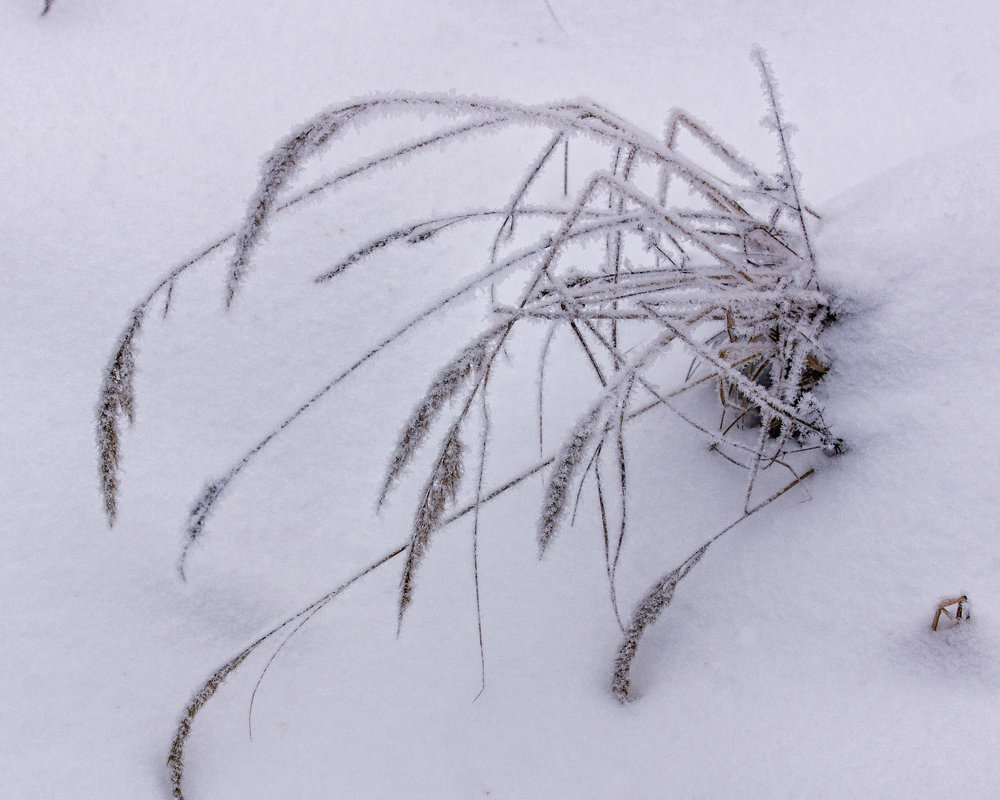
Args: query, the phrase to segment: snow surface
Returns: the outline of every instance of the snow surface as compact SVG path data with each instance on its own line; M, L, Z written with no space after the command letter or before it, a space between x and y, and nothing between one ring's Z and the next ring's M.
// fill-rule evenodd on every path
M5 163L0 224L0 496L3 500L0 570L0 790L7 798L169 797L165 755L182 707L209 673L266 629L404 539L412 497L403 490L380 519L370 509L395 435L424 383L477 321L471 308L432 325L326 399L249 469L220 506L182 584L175 569L190 501L286 413L407 312L414 286L433 296L455 277L413 260L330 292L305 281L338 250L344 229L377 230L381 177L350 205L309 207L272 233L234 310L224 314L224 258L212 259L178 289L169 319L149 322L139 346L138 425L127 434L120 522L108 530L97 489L92 423L101 373L130 308L166 270L236 225L254 188L259 159L296 124L327 105L379 90L455 91L530 101L591 96L655 135L671 105L686 107L760 163L774 157L749 47L764 45L781 84L807 201L821 211L820 278L845 304L828 340L837 360L823 391L827 422L852 445L849 455L825 462L805 494L789 495L713 546L641 646L635 672L637 702L620 708L607 689L619 633L608 607L598 531L592 524L562 531L542 562L533 538L540 483L498 499L483 515L480 554L487 683L481 698L468 528L454 527L431 545L401 637L394 635L398 566L377 571L318 615L275 661L255 700L253 741L247 738L247 701L267 654L234 673L198 720L188 747L188 797L658 797L996 797L1000 791L1000 540L996 535L997 290L994 243L1000 224L999 13L986 4L725 2L604 4L549 0L401 3L137 3L58 0L43 20L39 1L0 5L0 147ZM635 464L636 535L629 546L627 603L739 512L739 482L682 426L651 414ZM971 624L933 636L928 629L936 600L962 591L974 602ZM496 422L498 442L531 424L512 413ZM503 388L518 391L517 352ZM474 185L475 174L454 174L454 186Z

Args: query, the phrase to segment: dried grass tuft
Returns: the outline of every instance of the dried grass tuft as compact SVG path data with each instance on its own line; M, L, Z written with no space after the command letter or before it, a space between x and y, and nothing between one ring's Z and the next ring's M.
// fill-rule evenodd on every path
M392 227L338 259L315 280L329 286L348 268L377 268L378 256L400 245L416 245L457 227L494 225L477 271L446 297L423 310L333 377L255 443L223 477L209 482L190 512L182 560L202 535L214 506L236 478L272 441L346 379L426 320L480 288L490 287L490 321L437 374L404 424L377 499L381 507L450 405L456 406L423 487L406 543L356 577L405 552L399 595L398 624L414 597L416 573L436 532L471 512L475 548L481 505L548 469L537 535L544 555L567 514L574 488L577 502L593 470L613 613L625 635L614 665L612 692L622 702L630 697L631 672L642 635L671 602L679 584L717 539L813 475L812 451L839 452L843 444L828 428L813 390L832 365L822 343L824 329L834 321L833 299L819 284L808 219L815 214L802 203L785 123L769 66L760 50L754 51L781 163L777 173L759 169L684 110L671 112L662 141L588 100L535 106L442 95L383 95L321 112L279 144L267 160L242 225L175 269L136 307L106 374L97 416L101 477L109 519L115 519L119 474L121 420L134 418L134 343L147 305L159 295L167 312L176 280L216 249L232 242L225 300L230 305L273 218L302 201L436 148L515 126L532 128L544 136L535 156L526 160L508 201L488 207L470 204L449 213ZM710 450L747 475L740 516L663 577L641 598L627 626L619 613L618 564L630 535L629 422L655 408L664 408L700 434ZM482 488L489 426L486 395L489 375L514 328L541 339L537 404L539 462L488 492ZM305 190L288 194L291 177L350 126L362 126L385 114L442 118L440 129L366 157ZM555 333L565 331L582 364L578 390L594 392L581 419L566 421L566 443L546 457L542 424L545 370ZM281 625L214 673L189 706L169 758L177 797L180 791L183 749L192 719L230 672ZM477 419L470 411L477 397L482 403L475 498L458 511L466 454L460 438ZM660 365L677 354L691 362L683 382L665 385ZM682 152L689 136L709 152L708 163ZM570 144L587 159L592 167L570 171ZM507 278L521 289L496 298L492 288ZM615 469L617 490L610 493L600 470ZM304 624L318 608L315 604L286 621ZM478 609L478 553L474 557Z

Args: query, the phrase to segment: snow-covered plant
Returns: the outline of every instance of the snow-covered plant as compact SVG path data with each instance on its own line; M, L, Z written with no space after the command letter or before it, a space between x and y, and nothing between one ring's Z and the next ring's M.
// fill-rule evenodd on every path
M133 310L104 379L98 422L101 480L109 521L114 523L119 483L121 423L133 419L133 348L151 303L162 302L166 313L175 281L209 254L232 242L226 294L230 306L254 264L255 251L271 220L306 199L396 163L471 136L516 126L546 133L546 143L524 170L508 203L419 220L364 242L315 280L326 285L347 271L370 267L376 253L394 245L420 243L448 228L494 222L496 228L477 270L443 298L401 326L331 380L254 445L226 474L210 482L191 508L180 569L191 546L202 537L214 506L238 476L272 440L346 378L445 306L489 287L489 325L447 361L415 407L398 440L377 501L381 506L443 416L450 413L405 540L344 584L291 617L217 670L194 697L177 734L169 759L176 797L182 796L183 750L193 717L226 676L256 648L280 632L295 631L346 586L399 556L405 556L399 592L399 623L414 595L416 573L434 535L457 519L473 513L477 526L480 507L537 473L548 476L537 525L538 550L544 555L579 498L586 478L593 474L601 516L608 587L623 636L610 685L620 701L629 698L630 670L642 634L671 601L677 586L719 537L793 488L813 472L811 451L837 452L842 444L827 428L812 390L831 366L820 339L831 318L831 299L818 284L807 209L800 196L784 123L765 58L755 52L782 161L775 175L758 169L683 110L670 113L664 139L654 138L589 100L535 106L443 95L385 95L324 111L293 133L269 155L242 226L170 272ZM616 576L629 527L628 431L633 419L665 408L699 432L712 450L747 474L741 515L653 585L628 620L619 615ZM562 447L544 453L542 379L538 389L539 460L497 487L483 486L483 466L490 443L489 378L514 335L540 343L540 372L544 372L550 342L559 331L576 344L595 390L583 416L567 422ZM345 132L386 116L440 117L444 122L432 133L373 155L296 194L289 189L291 176ZM577 145L611 166L570 175L570 147ZM665 384L663 365L679 354L691 364L684 379ZM707 154L707 165L685 155L679 143L683 132ZM545 197L540 176L559 176L562 191ZM614 473L614 491L607 489L607 470Z

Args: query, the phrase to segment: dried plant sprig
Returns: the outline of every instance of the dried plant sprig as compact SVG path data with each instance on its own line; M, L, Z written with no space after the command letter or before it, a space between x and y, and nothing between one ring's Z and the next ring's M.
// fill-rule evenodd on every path
M443 231L469 223L486 222L499 218L503 219L491 252L492 260L496 259L500 238L506 240L509 236L502 236L509 228L512 215L528 217L561 219L568 211L563 206L520 206L513 210L509 207L499 209L491 208L473 210L421 220L382 234L353 251L335 265L316 277L315 282L322 283L338 276L348 269L369 258L385 247L398 243L413 245L428 241ZM604 225L593 231L578 231L577 237L593 235L601 231L617 228L622 223L622 215L616 215L596 210L588 210L585 214L587 219L600 221ZM538 248L538 253L547 246L547 242Z
M481 434L476 485L473 503L472 546L472 562L480 664L481 686L474 702L486 691L486 663L483 630L479 564L479 550L480 514L484 499L483 489L487 456L491 431L491 423L488 392L490 374L488 369L482 383L480 394Z
M460 438L461 431L477 394L482 396L483 425L480 473L476 491L475 518L475 530L478 537L478 516L481 494L482 471L488 434L489 418L485 397L491 366L512 329L512 323L506 323L496 328L482 353L471 355L477 369L464 403L444 439L437 459L424 488L415 514L408 555L401 580L397 630L400 630L406 609L412 599L414 574L424 556L432 534L439 528L446 509L456 501L463 474L463 448ZM460 374L446 368L442 384L446 385L452 381L470 382L462 379L472 375L472 363L466 368L460 359L451 363ZM412 428L408 428L401 440L406 440ZM421 403L417 411L418 416L425 403ZM478 561L475 570L478 577Z
M815 279L816 261L805 220L805 210L800 198L798 186L798 176L793 164L789 142L791 130L784 120L781 110L778 90L766 54L762 48L755 46L751 55L760 72L763 89L771 110L771 116L767 121L778 137L780 155L784 163L784 178L790 192L792 209L799 223L808 258L795 277L800 286L809 286Z
M277 634L299 621L308 620L351 585L404 552L406 547L402 545L395 548L360 571L340 585L274 627L216 670L194 695L187 706L176 731L167 759L173 796L177 800L184 800L183 784L185 766L184 752L195 718L205 704L211 699L228 676L234 671L258 648Z
M539 357L538 363L537 386L537 412L538 446L539 456L544 452L544 403L545 369L548 358L548 354L558 328L557 324L552 324L544 340Z
M383 248L395 243L401 242L413 245L424 242L436 236L442 231L467 223L489 221L501 216L505 221L510 214L509 208L502 209L481 209L432 218L409 224L381 235L365 244L351 253L334 266L315 278L315 282L320 283L327 281L341 274L348 269L370 257ZM527 216L548 217L560 217L565 213L565 209L554 207L531 207L518 210Z
M349 121L361 111L357 108L348 107L329 114L318 116L286 138L268 157L263 166L261 180L256 193L252 199L242 228L237 235L235 250L230 262L230 271L227 283L227 305L231 304L238 284L247 271L250 252L263 236L266 222L272 207L276 205L279 193L304 161L319 150Z
M140 306L133 310L131 322L122 335L104 377L97 413L97 441L99 456L99 476L109 525L113 525L117 516L117 502L121 457L121 424L124 419L131 425L135 419L135 401L134 380L136 367L135 360L135 346L142 327L144 308Z
M544 555L564 516L570 488L579 473L594 442L602 437L607 414L616 397L613 392L606 392L592 408L578 420L556 458L548 480L542 502L540 519L538 523L537 534L540 555Z
M558 131L543 149L541 153L529 166L522 181L515 191L505 210L504 220L498 230L493 242L490 256L495 259L501 238L512 239L515 233L516 217L520 211L519 207L526 194L561 141L566 140L566 131Z
M456 424L446 438L440 454L424 488L414 519L406 563L401 577L398 610L398 625L401 626L404 614L412 598L415 571L423 559L432 534L439 528L449 505L456 501L463 475L464 450Z
M615 659L611 689L614 696L623 703L629 699L630 677L631 668L640 639L645 631L671 602L677 585L700 560L710 545L710 542L703 545L677 568L661 578L638 606L628 627L624 633L624 640Z
M432 425L444 407L468 384L471 379L480 375L496 348L496 341L510 331L513 323L504 322L481 335L464 348L447 364L440 370L411 414L398 440L377 501L377 506L381 507L390 491L397 482L401 473L410 462L429 432Z
M671 602L678 584L702 558L711 545L749 517L766 507L812 475L814 470L810 469L776 493L744 512L739 518L714 535L677 567L661 577L637 606L616 657L612 677L611 691L622 704L630 699L630 674L640 640L647 629L654 623L661 613Z
M620 619L618 611L616 586L615 582L619 560L624 548L628 524L628 464L626 454L626 447L625 424L628 405L634 383L634 377L627 384L620 403L614 431L617 446L616 451L619 483L618 481L621 511L619 532L609 573L611 598L616 617Z
M556 459L547 482L542 504L542 511L538 526L537 536L539 544L540 554L543 554L556 531L564 513L572 480L579 469L584 455L595 435L600 408L591 408L589 413L577 421ZM581 497L578 491L577 500Z
M180 555L177 568L181 579L186 581L186 561L190 548L199 540L208 517L217 502L236 473L232 472L226 476L216 481L207 484L189 511L185 542Z

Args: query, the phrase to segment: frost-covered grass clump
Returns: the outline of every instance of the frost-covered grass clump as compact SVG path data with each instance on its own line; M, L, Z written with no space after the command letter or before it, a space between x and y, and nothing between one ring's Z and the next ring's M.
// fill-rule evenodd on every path
M307 199L430 151L515 128L541 132L545 143L514 180L509 201L496 207L471 204L390 229L362 242L315 281L333 284L348 271L375 270L384 254L463 227L492 226L481 253L467 259L475 265L451 292L394 330L299 406L220 477L209 482L191 510L180 571L190 548L203 537L213 508L239 475L271 441L345 379L373 358L391 358L390 345L461 298L489 296L485 330L450 355L417 404L397 441L378 500L380 506L405 476L421 446L435 447L406 539L345 583L270 631L214 673L192 701L169 755L176 796L181 797L184 746L195 714L248 654L280 631L293 632L353 581L404 555L398 602L399 624L415 595L417 573L436 533L460 517L473 516L473 537L478 536L480 507L533 475L544 473L547 486L537 520L537 545L544 556L590 484L596 497L603 537L607 591L623 636L610 684L620 701L629 698L631 668L642 634L670 602L677 586L719 537L793 488L813 472L815 452L839 452L842 443L828 430L812 390L831 367L820 339L832 316L830 296L820 287L809 231L811 212L800 198L783 119L765 60L757 54L781 163L775 174L759 170L684 111L672 111L661 141L589 101L533 106L451 96L387 94L324 111L293 133L268 157L245 219L237 230L170 272L133 310L105 378L98 425L101 479L109 521L114 522L118 501L121 425L134 419L134 347L154 302L168 314L174 283L210 253L232 242L226 298L230 307L254 267L254 256L271 220ZM706 531L703 545L657 580L630 616L620 613L617 586L620 557L634 531L629 526L629 507L644 500L630 494L630 423L640 416L664 409L697 431L711 450L746 473L741 513L721 531ZM487 486L483 476L490 449L504 444L491 436L491 379L502 366L500 356L516 337L538 346L536 401L538 460L497 485ZM322 157L345 132L410 117L441 121L430 133L370 155L310 187L293 192L290 180L308 162ZM571 344L579 356L578 391L588 393L583 414L562 419L561 446L547 452L546 375L557 339ZM685 139L702 155L686 155Z

